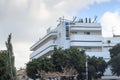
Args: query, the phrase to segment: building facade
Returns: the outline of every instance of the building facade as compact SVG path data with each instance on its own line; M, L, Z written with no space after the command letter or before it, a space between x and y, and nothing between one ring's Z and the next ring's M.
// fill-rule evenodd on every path
M87 19L87 17L84 22L83 19L76 21L71 21L63 19L64 20L60 20L60 22L55 29L51 30L50 31L50 27L47 31L47 34L41 39L34 44L30 49L32 51L33 51L30 55L30 60L38 58L44 56L48 56L52 55L55 45L58 48L66 49L71 47L75 47L81 50L85 50L86 54L90 56L92 56L103 57L107 62L110 58L109 49L118 43L120 43L120 37L118 36L116 36L109 38L102 37L102 28L100 24L96 22L95 21L91 22L91 19ZM101 77L104 79L108 79L109 80L113 78L116 79L120 77L114 76L113 77L110 70L109 67L105 73L105 76Z

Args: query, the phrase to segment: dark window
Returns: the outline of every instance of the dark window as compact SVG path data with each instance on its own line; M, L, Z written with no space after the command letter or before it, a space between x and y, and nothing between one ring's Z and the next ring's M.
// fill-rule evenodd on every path
M69 37L69 26L66 26L66 37Z
M112 42L110 41L109 39L107 42L108 44Z
M90 32L84 32L85 35L90 35Z

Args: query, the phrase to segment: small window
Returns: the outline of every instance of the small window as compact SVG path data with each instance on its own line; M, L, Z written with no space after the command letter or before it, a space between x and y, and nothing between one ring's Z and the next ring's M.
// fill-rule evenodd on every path
M83 49L86 51L91 52L91 48L87 48L89 47Z
M112 41L108 40L107 43L110 44L111 42Z
M69 37L69 26L66 26L66 37Z
M77 32L72 32L72 34L77 34Z
M53 39L53 43L57 42L56 41L56 37L54 38Z

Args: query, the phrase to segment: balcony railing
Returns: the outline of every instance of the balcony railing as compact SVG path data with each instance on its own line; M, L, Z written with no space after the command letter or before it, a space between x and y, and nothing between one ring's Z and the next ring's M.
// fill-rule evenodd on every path
M39 57L50 51L54 49L54 46L56 46L56 42L53 41L55 40L50 40L50 41L46 43L46 44L42 46L32 53L31 52L30 58L36 57L34 58Z
M57 32L52 32L48 34L38 41L31 47L30 46L30 50L32 50L41 43L46 39L51 36L57 37L55 36L57 36Z
M92 31L101 31L103 29L99 28L90 28L78 27L71 27L70 30L73 31L89 31L87 30Z
M71 24L71 26L75 26L86 27L100 27L102 26L98 23L74 23L76 24Z
M103 57L107 62L110 58L110 56L109 51L102 51L100 52L87 52L85 53L90 56Z
M71 41L102 41L102 36L96 35L81 35L73 34L75 35L71 35L70 38Z
M80 47L78 46L85 47L89 47L89 46L93 47L97 47L102 46L102 42L79 42L73 41L75 42L70 42L71 47L72 46L75 46L78 47L76 46Z

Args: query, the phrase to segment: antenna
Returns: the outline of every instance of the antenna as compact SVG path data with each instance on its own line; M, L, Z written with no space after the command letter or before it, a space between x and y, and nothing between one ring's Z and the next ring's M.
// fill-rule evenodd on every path
M112 26L112 30L113 38L115 36L114 31L114 26Z
M91 23L91 18L89 18L89 23Z
M59 18L58 18L57 22L61 22L60 23L65 21L69 21L72 22L72 21L64 18L64 16Z
M85 18L85 23L87 23L87 18Z
M76 16L74 17L73 15L73 21L71 22L74 22L75 21L77 17Z
M60 18L62 17L58 18L57 22L61 22L60 23L62 22L62 18Z
M64 23L65 18L64 20L64 15L62 18L62 19Z
M81 23L83 23L83 19L81 19Z
M93 22L91 23L95 23L97 18L97 16L95 16Z

